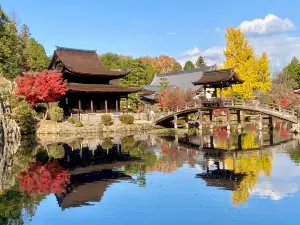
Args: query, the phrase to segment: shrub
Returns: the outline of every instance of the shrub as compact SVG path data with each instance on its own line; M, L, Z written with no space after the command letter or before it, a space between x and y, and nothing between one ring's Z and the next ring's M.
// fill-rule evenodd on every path
M66 120L69 122L75 124L76 122L75 118L71 116Z
M134 116L129 114L124 114L120 116L120 121L124 124L133 124L134 122Z
M50 118L51 120L56 122L58 121L62 121L63 119L63 109L57 106L53 107L50 110Z
M109 114L103 114L102 116L101 114L101 119L102 123L106 126L112 125L113 124L113 120L111 115Z
M18 103L18 105L13 110L13 117L19 126L22 134L28 134L35 133L37 128L37 122L38 122L35 111L31 108L29 106L27 102L26 101L22 101Z
M82 127L83 125L81 121L75 121L75 127Z
M48 148L49 154L52 158L57 159L63 158L65 153L64 146L59 144L52 144L48 146Z
M111 139L110 138L106 138L103 140L102 147L103 149L107 149L107 150L112 148L113 147L113 143Z

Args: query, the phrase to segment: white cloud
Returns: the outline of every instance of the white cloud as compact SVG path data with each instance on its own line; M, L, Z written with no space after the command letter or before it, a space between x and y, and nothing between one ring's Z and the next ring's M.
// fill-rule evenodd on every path
M300 36L278 35L272 35L274 36L269 36L253 38L248 38L249 42L254 48L256 54L261 55L262 51L268 53L270 65L272 72L278 72L286 65L290 62L293 56L300 58Z
M208 65L220 64L224 61L223 52L223 47L213 46L213 47L206 49L203 51L202 51L197 47L190 49L187 50L182 53L178 60L181 64L182 65L184 65L186 61L192 61L194 64L200 55L205 57Z
M174 32L168 32L164 35L176 35L176 33Z
M224 33L225 31L225 30L219 27L216 27L214 31L217 33Z
M262 34L275 33L287 31L291 30L296 27L295 26L292 21L287 18L282 19L277 16L273 14L268 14L265 18L261 18L255 19L251 21L243 21L239 26L243 32L251 34Z
M295 183L276 182L264 181L264 182L257 184L252 193L252 195L254 195L259 196L263 198L268 198L268 197L275 201L276 199L276 201L280 200L285 197L290 196L298 191L299 191L299 185Z

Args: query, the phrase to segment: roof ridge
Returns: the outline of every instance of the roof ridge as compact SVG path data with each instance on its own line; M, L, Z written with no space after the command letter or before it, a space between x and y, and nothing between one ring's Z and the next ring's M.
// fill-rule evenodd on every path
M183 74L196 72L201 71L206 72L206 69L212 68L216 66L216 64L214 64L214 65L202 67L201 68L197 68L189 70L184 70L176 72L173 72L161 74L156 74L156 76L160 77L169 76Z
M72 51L83 52L96 53L97 50L90 50L82 49L70 48L64 47L56 46L57 49L55 50L59 50Z

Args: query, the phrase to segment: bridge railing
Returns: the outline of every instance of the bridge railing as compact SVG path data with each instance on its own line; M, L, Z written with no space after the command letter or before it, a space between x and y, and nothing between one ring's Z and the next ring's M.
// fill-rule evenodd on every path
M234 102L230 100L225 100L221 102L219 101L217 102L221 104L218 106L214 105L210 106L213 108L224 107L237 106L245 109L246 110L253 109L258 109L266 111L276 112L278 115L283 116L292 117L293 119L297 119L298 115L297 111L292 107L287 107L283 108L278 105L274 104L261 103L257 100L244 101L242 100L235 100ZM200 107L204 106L202 101L197 101L199 102L194 102L186 104L184 107L178 108L174 110L163 111L156 113L155 112L154 120L157 120L183 110L188 109ZM209 102L214 102L214 100L213 100Z

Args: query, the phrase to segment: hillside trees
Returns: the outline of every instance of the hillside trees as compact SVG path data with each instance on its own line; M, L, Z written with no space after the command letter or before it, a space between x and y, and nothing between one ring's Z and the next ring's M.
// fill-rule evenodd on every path
M300 64L299 60L295 57L293 57L290 63L285 67L284 66L283 72L290 76L291 78L295 80L295 81L298 85L299 87L300 85Z
M201 56L200 55L197 59L196 63L195 64L196 68L201 68L207 66L207 65L205 61L205 57Z

